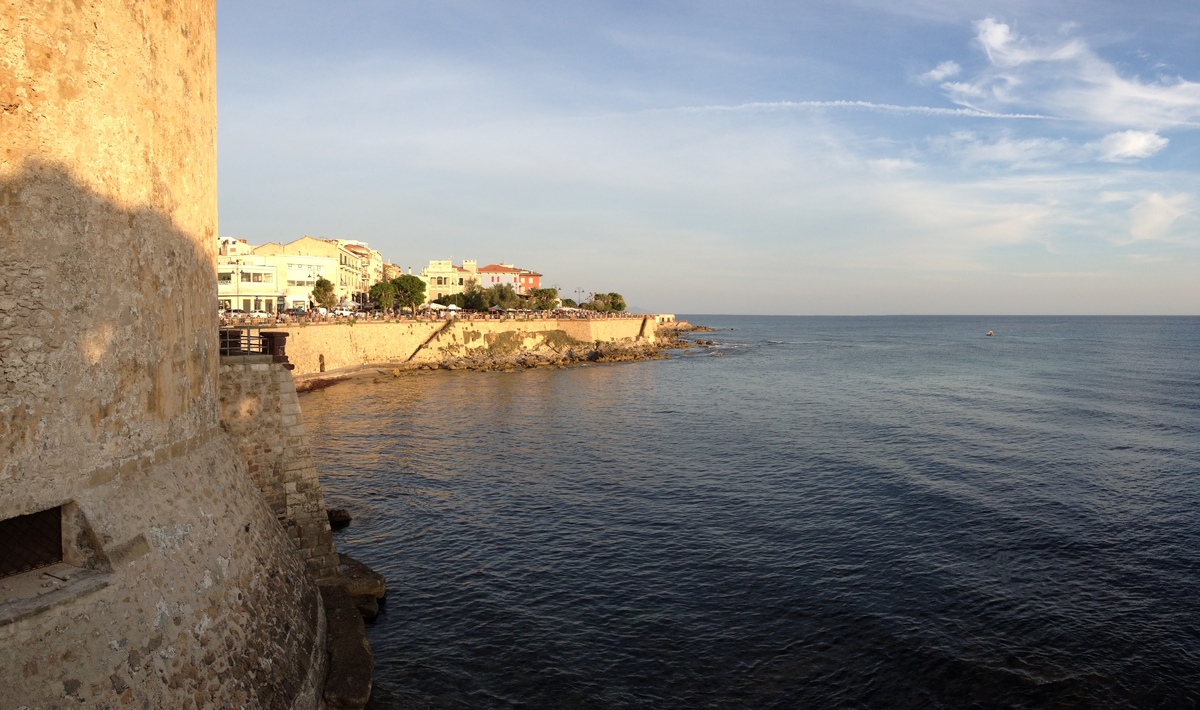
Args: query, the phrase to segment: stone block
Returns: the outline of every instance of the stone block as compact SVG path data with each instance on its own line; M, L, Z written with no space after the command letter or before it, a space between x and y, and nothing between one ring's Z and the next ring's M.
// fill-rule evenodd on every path
M357 710L364 707L370 698L373 679L374 662L361 614L357 611L345 589L335 584L321 586L321 591L324 602L327 622L327 648L329 652L329 667L328 678L324 690L324 699L328 707L340 710Z

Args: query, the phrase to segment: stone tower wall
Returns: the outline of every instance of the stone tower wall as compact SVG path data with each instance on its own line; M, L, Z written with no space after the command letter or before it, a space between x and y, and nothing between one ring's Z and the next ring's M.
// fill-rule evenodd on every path
M211 0L13 0L0 8L0 521L47 509L61 510L64 565L53 578L35 571L0 579L0 650L5 706L317 707L324 670L324 620L317 588L251 480L232 440L218 426L214 237L216 233L215 1Z
M339 563L317 470L314 465L292 373L282 364L271 362L271 356L251 355L223 357L220 369L222 427L236 440L239 452L248 465L250 475L304 560L311 575L320 582L337 580Z

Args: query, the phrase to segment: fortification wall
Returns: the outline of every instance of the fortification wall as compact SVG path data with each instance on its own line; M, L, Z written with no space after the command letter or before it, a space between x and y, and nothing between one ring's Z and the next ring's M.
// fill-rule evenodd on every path
M98 1L85 6L29 0L5 4L0 11L0 93L0 201L3 217L0 355L7 392L0 394L0 446L5 452L0 481L36 469L42 477L74 476L82 459L120 460L206 432L216 426L214 272L216 221L214 35L213 3Z
M0 522L47 509L60 526L64 560L49 578L37 570L0 578L0 645L6 706L317 707L324 664L324 622L317 589L240 462L232 440L218 428L214 237L216 233L215 3L211 0L90 0L87 4L17 0L0 7L0 337ZM0 540L5 557L27 542L13 525Z
M653 343L656 339L656 323L652 315L644 318L624 318L581 320L471 320L396 322L369 322L324 324L278 329L288 331L287 352L290 361L296 365L296 375L320 372L323 361L325 371L372 364L436 361L450 354L461 354L493 347L532 350L547 344L568 345L560 334L580 344L593 344L597 342L636 342Z
M316 587L223 434L219 430L195 440L179 455L147 453L131 471L116 472L114 479L77 495L72 499L83 535L96 541L85 572L51 568L65 583L32 571L41 596L15 601L19 578L0 579L0 650L5 707L115 707L196 708L223 707L318 708L326 669L324 613Z
M338 558L317 471L314 466L292 374L281 364L270 362L270 356L235 356L223 358L220 368L221 427L237 440L238 451L248 465L248 472L304 560L311 575L321 583L338 577Z
M302 327L281 327L271 329L289 332L286 348L289 361L296 366L295 374L320 373L322 361L326 371L373 363L404 362L445 323L441 322L418 322L373 323L368 322L307 325Z

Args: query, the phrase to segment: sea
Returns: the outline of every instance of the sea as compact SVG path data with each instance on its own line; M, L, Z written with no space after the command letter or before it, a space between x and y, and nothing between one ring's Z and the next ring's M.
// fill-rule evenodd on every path
M511 372L424 372L355 381L300 397L329 506L347 508L355 519L335 536L338 548L387 575L389 590L380 615L367 627L377 666L372 707L497 708L1188 708L1200 706L1200 317L770 317L690 315L687 319L715 330L690 336L715 343L671 352L667 360Z

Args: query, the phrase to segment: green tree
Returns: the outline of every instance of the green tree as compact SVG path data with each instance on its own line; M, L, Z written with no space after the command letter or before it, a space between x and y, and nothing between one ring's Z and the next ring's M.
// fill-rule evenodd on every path
M561 299L561 306L566 307L575 308L580 305L573 299L567 298Z
M581 308L603 312L620 312L626 310L626 304L621 294L613 292L608 293L597 293L593 294L591 301L581 304Z
M395 302L397 294L396 286L388 281L382 281L371 286L369 291L369 295L372 301L380 308L386 311L391 310Z
M550 310L558 306L558 296L557 289L553 288L539 288L530 290L529 297L532 307L544 310Z
M463 293L463 301L460 305L466 309L479 311L487 308L484 296L484 290L479 284L478 280L471 278L466 283Z
M520 297L514 288L511 284L499 284L483 291L484 308L495 306L506 309L511 308L517 308L520 304Z
M445 294L434 300L434 302L444 306L455 305L463 309L465 300L463 293L457 294Z
M425 283L417 276L407 274L402 275L391 281L397 292L396 303L402 307L414 309L425 302Z
M337 305L337 297L335 292L333 283L323 277L319 277L315 284L311 294L314 301L320 306L330 309Z

